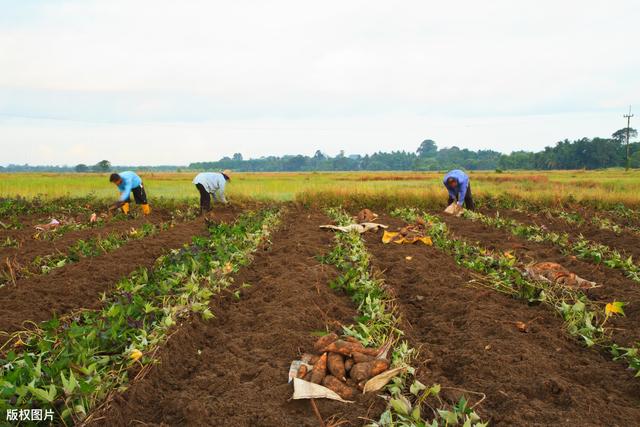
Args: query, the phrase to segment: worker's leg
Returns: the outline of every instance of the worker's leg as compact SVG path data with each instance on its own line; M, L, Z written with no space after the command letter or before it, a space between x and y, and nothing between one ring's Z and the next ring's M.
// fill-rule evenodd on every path
M211 210L211 204L210 195L202 184L196 184L196 188L198 189L200 196L200 213L207 212Z
M447 206L451 205L455 200L454 198L449 195L448 198Z
M143 184L139 185L141 186L135 188L132 190L136 203L141 205L142 209L144 215L149 215L151 210L147 200L147 196Z
M476 210L475 209L475 204L473 200L470 183L469 183L465 196L464 203L466 208L472 211Z

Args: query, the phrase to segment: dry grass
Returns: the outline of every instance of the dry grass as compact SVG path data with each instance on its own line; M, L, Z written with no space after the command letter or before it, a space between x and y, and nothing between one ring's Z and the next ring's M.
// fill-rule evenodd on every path
M447 195L441 181L444 173L432 172L332 172L286 173L269 172L265 173L235 173L228 187L228 196L232 199L247 199L289 201L295 200L307 204L329 203L352 204L372 203L371 206L383 204L403 205L407 204L427 206L445 204ZM630 207L640 207L640 171L607 170L603 171L562 171L540 172L525 171L512 173L470 172L473 192L477 198L504 196L523 199L538 203L556 205L565 203L569 200L591 204L608 205L622 203ZM108 174L71 174L0 174L0 197L34 197L38 195L51 198L65 196L81 196L92 194L99 198L110 199L116 197L116 189L108 180ZM150 198L163 198L196 200L198 194L191 181L195 173L147 173L141 172Z

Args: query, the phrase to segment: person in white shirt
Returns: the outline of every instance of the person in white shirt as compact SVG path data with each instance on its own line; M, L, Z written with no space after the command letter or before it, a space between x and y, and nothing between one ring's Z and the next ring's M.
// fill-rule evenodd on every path
M220 201L225 204L227 203L224 192L226 184L230 179L230 171L226 170L223 172L206 172L200 173L195 177L193 181L200 194L200 207L201 213L211 211L211 196L213 196L214 202Z

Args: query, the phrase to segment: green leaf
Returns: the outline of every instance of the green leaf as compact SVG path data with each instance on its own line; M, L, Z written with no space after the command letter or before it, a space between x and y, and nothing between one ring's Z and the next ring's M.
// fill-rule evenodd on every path
M420 405L416 405L412 411L411 413L411 417L416 421L420 421L421 417Z
M411 384L410 388L410 392L414 395L417 396L419 392L426 389L426 386L419 381L417 380L416 380Z
M400 414L404 415L408 415L411 408L410 404L406 404L406 399L403 400L402 397L398 397L400 398L394 398L390 400L390 404L394 410Z

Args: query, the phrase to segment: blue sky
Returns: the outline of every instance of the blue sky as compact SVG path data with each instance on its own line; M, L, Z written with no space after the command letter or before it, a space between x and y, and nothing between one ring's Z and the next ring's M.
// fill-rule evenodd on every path
M542 1L526 3L500 0L488 2L382 1L236 1L55 1L0 1L0 146L4 149L0 163L51 164L95 163L104 157L117 164L184 164L194 161L214 159L240 151L245 157L315 152L369 153L381 150L414 150L424 138L432 138L442 147L490 148L505 152L519 149L538 150L561 139L608 135L625 125L622 116L631 104L640 106L640 58L634 51L640 36L640 1Z

